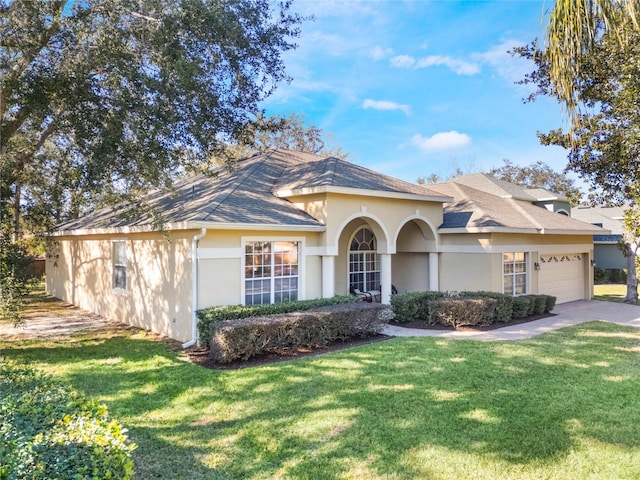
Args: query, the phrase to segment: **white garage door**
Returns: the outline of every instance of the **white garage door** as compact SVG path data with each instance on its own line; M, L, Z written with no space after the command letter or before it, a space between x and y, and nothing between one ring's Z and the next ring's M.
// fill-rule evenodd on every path
M584 276L585 272L584 263L587 256L583 254L557 254L553 255L540 255L539 289L540 293L552 295L557 297L557 303L564 303L585 298L584 293Z

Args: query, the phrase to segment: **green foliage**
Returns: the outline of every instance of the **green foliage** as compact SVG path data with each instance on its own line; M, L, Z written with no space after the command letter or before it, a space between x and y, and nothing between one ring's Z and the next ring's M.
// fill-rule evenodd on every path
M459 293L459 296L465 298L491 298L496 300L495 315L491 319L491 323L498 322L507 322L511 320L514 300L513 296L497 292L487 291L479 291L475 292L471 291L464 291Z
M514 298L513 304L512 319L520 319L525 318L529 316L529 312L531 305L535 303L527 296L518 296Z
M540 315L545 313L547 306L547 295L537 295L531 294L526 296L530 299L531 303L529 310L529 315Z
M495 317L497 299L484 297L485 298L446 298L433 300L429 302L430 314L429 324L439 324L456 328L463 326L478 326L489 325Z
M19 245L12 242L0 231L0 318L4 318L10 320L15 326L23 322L22 315L22 311L24 307L24 298L29 292L37 280L36 274L32 258L27 255L25 249Z
M105 407L87 399L52 379L28 367L2 362L0 366L0 464L0 478L20 480L91 479L104 479L125 480L133 478L134 473L131 453L136 446L127 441L126 432L115 421L109 420Z
M504 166L491 168L488 173L497 178L518 185L529 188L542 188L552 192L565 195L573 206L580 203L582 196L581 190L574 185L574 180L568 177L561 172L556 172L548 165L541 161L535 163L528 166L521 166L513 164L510 160L504 159Z
M380 313L386 309L384 305L360 302L327 306L315 310L223 321L213 324L210 345L210 356L216 362L225 363L240 359L246 360L254 356L267 353L283 353L301 348L315 348L325 346L332 342L358 336L365 336L377 333L388 320Z
M211 333L215 322L286 313L311 310L330 305L361 302L361 300L354 296L348 295L346 296L335 296L331 298L325 298L268 304L248 306L241 305L225 306L219 306L207 308L197 311L199 339L200 344L207 347L211 338Z
M248 0L222 1L194 0L152 0L134 3L129 0L85 0L81 1L15 0L0 2L0 170L2 211L13 210L43 229L92 207L120 201L125 193L133 200L151 187L170 187L176 175L198 168L215 152L223 151L228 142L237 141L260 110L260 104L287 78L282 54L294 48L302 17L291 11L290 1ZM21 226L19 215L15 215L10 227L19 234Z
M545 313L549 313L552 312L555 306L557 299L557 297L549 295L545 295L546 299L545 309Z
M395 321L399 323L406 323L421 320L430 322L430 314L429 303L433 300L444 298L447 293L435 291L426 291L422 292L410 292L391 296L391 304L393 312L395 316Z

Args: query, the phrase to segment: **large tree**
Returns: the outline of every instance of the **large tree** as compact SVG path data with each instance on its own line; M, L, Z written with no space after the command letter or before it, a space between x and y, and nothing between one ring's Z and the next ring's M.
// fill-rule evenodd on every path
M53 212L52 221L75 215L86 205L96 206L124 193L133 197L152 186L170 184L173 177L198 166L202 161L240 137L259 111L259 105L286 77L281 53L293 48L301 18L290 12L290 1L277 3L267 0L0 0L0 212L3 216L5 230L12 229L15 237L20 234L22 212L26 209L33 218ZM9 211L14 221L6 221Z
M568 133L560 129L540 135L542 143L559 145L569 149L569 168L590 182L592 188L591 199L601 203L627 203L630 207L626 213L627 234L625 238L624 249L628 259L627 292L626 301L637 302L637 284L635 258L638 253L638 229L633 227L640 198L640 113L637 106L640 101L640 34L631 23L621 27L615 32L606 28L605 20L601 20L594 25L597 35L586 53L574 59L577 76L573 79L574 97L579 98L583 108L575 114L573 123ZM554 83L552 62L547 53L535 51L532 46L519 52L535 59L539 69L527 77L528 82L536 83L539 88L537 94L549 95L563 101ZM624 35L624 44L620 40L620 34Z

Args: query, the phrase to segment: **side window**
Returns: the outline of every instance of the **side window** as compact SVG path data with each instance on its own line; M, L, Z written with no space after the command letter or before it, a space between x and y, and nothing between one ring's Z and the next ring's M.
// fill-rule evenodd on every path
M112 241L112 289L127 290L127 245L126 241Z
M516 296L526 294L527 278L527 254L523 252L516 252L512 253L503 253L503 278L504 284L503 293Z
M298 299L298 289L299 275L298 270L299 242L275 241L268 241L264 242L248 242L245 246L245 305L250 305L276 303L287 301L294 301Z

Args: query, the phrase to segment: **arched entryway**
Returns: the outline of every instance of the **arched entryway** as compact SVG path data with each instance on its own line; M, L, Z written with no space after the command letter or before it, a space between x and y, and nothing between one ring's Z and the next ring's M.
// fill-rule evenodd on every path
M392 268L394 283L399 292L434 290L439 290L438 253L437 236L432 226L423 219L418 217L406 219L398 231L395 244L396 251L392 258Z
M348 288L349 292L353 293L356 289L364 292L379 289L381 284L380 279L380 257L377 251L377 240L373 231L367 226L362 226L355 231L349 243L348 278L349 283Z

